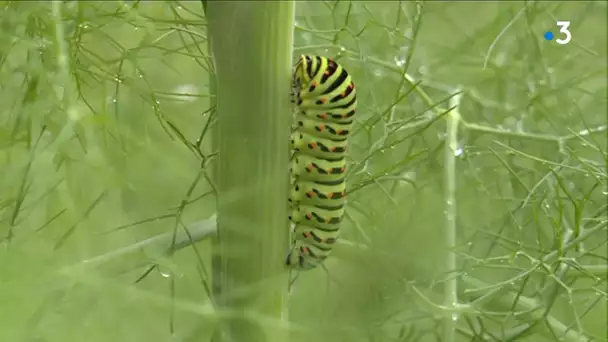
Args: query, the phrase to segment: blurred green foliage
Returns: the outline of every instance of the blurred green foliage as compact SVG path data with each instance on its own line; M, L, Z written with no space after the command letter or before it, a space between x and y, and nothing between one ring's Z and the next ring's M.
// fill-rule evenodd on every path
M290 301L296 340L335 341L442 341L440 326L450 312L442 306L445 283L457 278L459 302L472 304L454 312L460 341L503 340L503 331L522 341L582 340L606 338L607 143L607 10L605 2L488 2L482 3L410 2L297 2L295 53L320 54L338 58L355 78L359 98L357 133L353 136L350 187L358 189L349 196L349 219L342 230L346 247L338 249L323 269L300 274ZM209 182L199 181L190 196L186 195L200 171L202 157L211 153L209 136L200 134L210 118L205 19L199 2L89 2L41 3L8 1L0 4L0 236L0 341L141 341L205 341L215 320L204 288L209 246L206 240L169 258L149 249L123 257L99 267L70 267L86 260L212 215L216 207ZM446 274L446 201L456 204L458 271ZM457 91L463 92L457 111L462 119L455 149L446 149L446 112ZM555 20L569 20L572 41L564 46L542 39L548 29L559 35ZM456 196L451 200L446 193L446 150L456 156ZM142 281L132 284L151 263L160 265Z

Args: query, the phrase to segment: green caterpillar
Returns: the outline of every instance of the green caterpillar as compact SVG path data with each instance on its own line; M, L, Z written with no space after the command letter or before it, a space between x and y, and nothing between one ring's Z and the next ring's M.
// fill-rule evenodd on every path
M304 55L300 57L295 66L292 82L293 101L298 106L291 139L292 156L291 163L292 185L289 199L291 210L289 218L294 225L291 249L285 263L292 268L302 270L314 268L321 264L328 256L337 240L346 204L345 196L346 192L345 183L347 139L351 130L357 103L355 87L348 72L340 65L331 59L325 57Z

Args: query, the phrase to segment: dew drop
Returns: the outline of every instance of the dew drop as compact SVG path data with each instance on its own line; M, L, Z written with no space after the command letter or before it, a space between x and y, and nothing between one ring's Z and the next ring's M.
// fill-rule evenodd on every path
M165 270L165 267L160 266L162 265L157 265L157 270L160 275L164 278L171 278L172 276L172 274L170 270Z
M399 67L403 67L405 64L405 59L400 57L397 57L397 55L394 59L397 66Z
M457 157L463 156L464 154L464 148L459 144L454 151L454 155Z
M408 55L409 51L409 47L405 46L400 48L398 53L394 58L394 60L396 64L398 67L402 67L405 65L406 61L406 56Z

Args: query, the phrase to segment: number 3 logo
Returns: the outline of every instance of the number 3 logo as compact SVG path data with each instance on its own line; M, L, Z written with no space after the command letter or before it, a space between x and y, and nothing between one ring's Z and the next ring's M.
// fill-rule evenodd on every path
M557 26L561 27L560 28L560 33L566 34L564 39L556 39L556 43L563 45L569 43L571 39L572 38L571 33L568 29L570 25L570 21L557 21Z

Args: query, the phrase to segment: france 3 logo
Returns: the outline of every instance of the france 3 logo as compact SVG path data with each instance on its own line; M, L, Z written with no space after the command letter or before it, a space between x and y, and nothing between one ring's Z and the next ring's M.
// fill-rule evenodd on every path
M570 21L557 21L556 24L559 28L559 37L554 41L561 45L567 44L571 41L572 35L570 31L569 32ZM548 31L544 34L544 38L548 41L554 40L555 36L552 31Z

